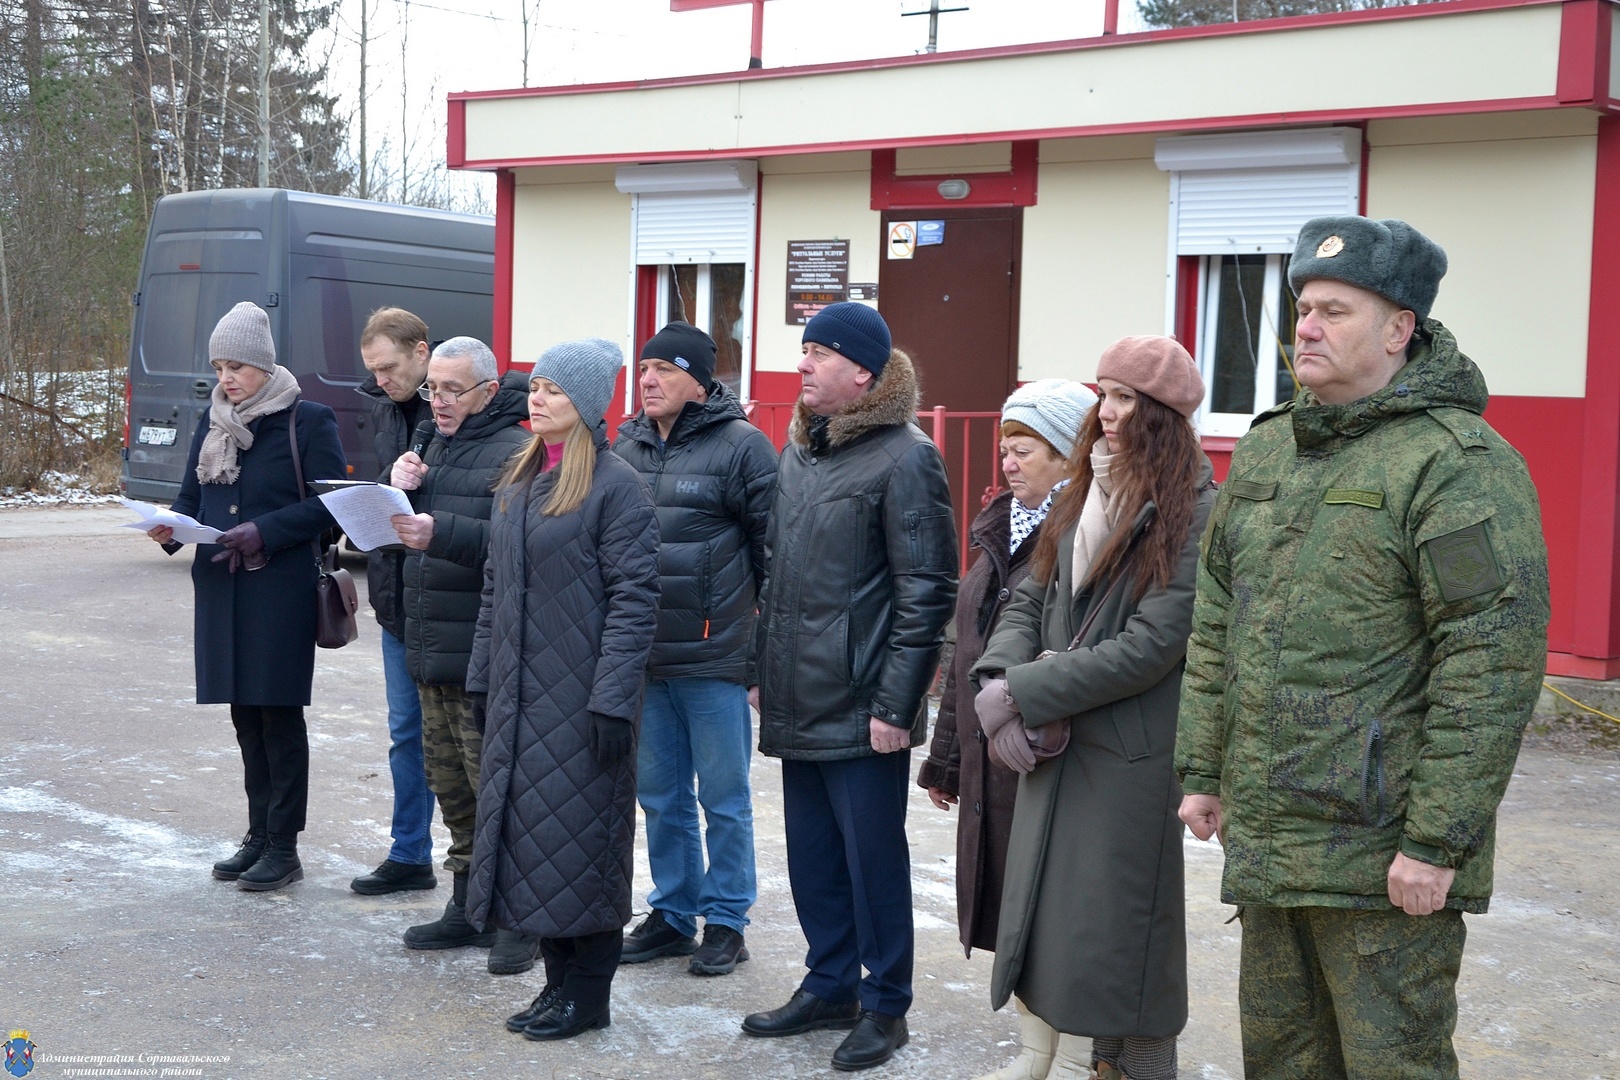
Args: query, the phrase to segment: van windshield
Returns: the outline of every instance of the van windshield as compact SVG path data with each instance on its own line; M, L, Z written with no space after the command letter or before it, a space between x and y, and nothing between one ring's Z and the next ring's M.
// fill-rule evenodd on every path
M262 298L260 275L248 273L185 272L150 275L146 280L141 296L139 355L143 369L148 373L192 375L207 368L207 342L214 326L237 302Z

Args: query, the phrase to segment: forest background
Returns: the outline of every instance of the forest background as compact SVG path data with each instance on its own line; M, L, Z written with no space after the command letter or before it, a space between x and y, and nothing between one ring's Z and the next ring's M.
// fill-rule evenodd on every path
M449 90L608 81L729 70L746 66L747 6L676 14L661 0L0 0L0 501L117 490L123 432L127 351L142 245L155 201L175 192L263 185L488 214L492 198L488 178L444 169L444 96ZM933 0L936 7L964 9L927 19L930 0L774 0L767 13L765 65L775 67L925 51L929 22L937 23L939 51L1099 34L1103 0ZM1142 0L1121 19L1125 31L1385 6L1398 0Z

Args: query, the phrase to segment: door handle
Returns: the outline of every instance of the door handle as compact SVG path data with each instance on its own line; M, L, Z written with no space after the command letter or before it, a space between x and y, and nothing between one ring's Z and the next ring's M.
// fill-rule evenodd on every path
M192 385L192 390L196 398L206 398L210 396L213 383L211 380L201 379L196 379Z

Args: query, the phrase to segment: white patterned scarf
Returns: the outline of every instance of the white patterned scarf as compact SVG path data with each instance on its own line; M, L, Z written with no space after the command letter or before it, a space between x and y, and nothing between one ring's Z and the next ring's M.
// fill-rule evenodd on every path
M253 420L285 409L299 397L300 387L296 377L284 367L276 365L260 392L233 407L219 383L213 387L209 420L210 426L199 453L196 474L200 483L234 483L240 475L239 453L252 447L255 437L246 425Z
M1069 478L1065 477L1056 484L1039 506L1033 509L1026 507L1015 496L1010 502L1010 539L1009 554L1015 554L1023 543L1040 525L1049 512L1054 498L1069 482Z

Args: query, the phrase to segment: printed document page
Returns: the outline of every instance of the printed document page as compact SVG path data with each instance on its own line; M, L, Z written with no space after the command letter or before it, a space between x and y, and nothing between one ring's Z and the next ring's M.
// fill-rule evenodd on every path
M376 548L399 543L399 538L389 519L395 515L413 515L415 511L404 491L386 485L364 482L316 481L311 484L318 490L328 488L318 496L333 516L353 546L360 551L370 551Z
M203 525L191 517L148 503L124 498L120 500L125 506L142 516L139 521L125 523L117 527L147 531L156 526L170 526L174 531L173 540L182 543L214 543L222 534L221 530Z

